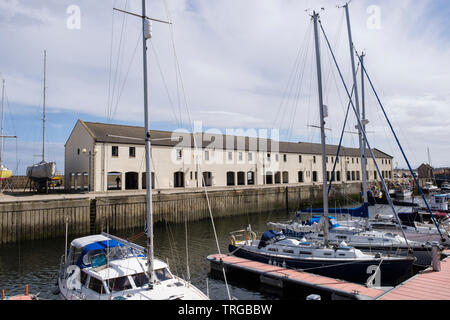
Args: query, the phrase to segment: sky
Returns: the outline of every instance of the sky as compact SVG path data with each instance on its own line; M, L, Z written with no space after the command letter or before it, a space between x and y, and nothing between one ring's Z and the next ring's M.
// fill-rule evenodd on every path
M342 1L312 0L147 0L147 15L153 18L172 21L171 25L152 22L152 39L148 43L148 60L150 128L162 130L190 129L192 122L199 122L204 130L218 130L223 133L238 129L244 132L261 129L279 130L280 140L320 143L319 118L316 66L311 17L312 10L319 11L322 25L333 49L347 86L351 90L353 83L347 29ZM141 23L139 18L118 12L113 7L141 14L141 0L0 0L0 78L5 79L4 120L4 135L16 135L18 139L4 138L2 162L16 174L25 174L26 167L42 160L42 141L44 49L47 54L45 160L56 161L58 170L64 173L64 146L77 120L134 125L143 125L143 89ZM450 166L450 91L450 38L448 34L450 5L444 0L352 0L349 5L353 43L358 53L365 51L365 66L408 159L414 169L430 159L433 167ZM348 97L321 33L321 59L324 83L324 103L328 106L327 129L327 143L338 144L348 103ZM394 156L394 166L405 168L406 164L366 78L365 83L365 98L368 138L370 145ZM358 147L355 115L351 111L342 143L348 147ZM358 73L358 89L361 100L361 79Z

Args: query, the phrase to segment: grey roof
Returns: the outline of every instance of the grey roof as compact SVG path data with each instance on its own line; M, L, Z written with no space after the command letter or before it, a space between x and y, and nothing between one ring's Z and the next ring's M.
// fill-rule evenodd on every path
M277 141L270 139L257 138L240 136L233 136L220 134L200 133L195 134L198 147L202 146L202 148L234 150L257 151L264 151L284 153L313 154L321 155L321 144L298 142L300 143ZM79 120L85 127L96 142L106 143L129 144L144 145L145 127L101 123L87 122ZM151 144L155 146L180 147L195 147L194 140L194 135L184 132L175 132L156 130L150 130L151 140ZM358 148L353 148L341 147L340 156L346 156L359 157L360 153ZM326 145L326 153L331 156L336 155L338 146L332 145ZM375 148L374 153L377 158L381 157L393 159L393 157ZM366 150L366 156L370 159L370 153Z

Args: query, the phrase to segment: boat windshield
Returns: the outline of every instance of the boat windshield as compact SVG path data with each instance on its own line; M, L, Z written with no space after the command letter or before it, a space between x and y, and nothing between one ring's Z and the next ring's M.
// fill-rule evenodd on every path
M155 279L161 282L164 281L172 279L173 277L167 268L162 268L154 271ZM135 283L136 287L143 287L148 285L149 281L148 276L144 273L140 273L138 274L132 275L133 280Z
M126 290L133 288L132 287L130 282L128 276L123 276L121 277L109 279L107 281L109 290L112 292L114 292Z

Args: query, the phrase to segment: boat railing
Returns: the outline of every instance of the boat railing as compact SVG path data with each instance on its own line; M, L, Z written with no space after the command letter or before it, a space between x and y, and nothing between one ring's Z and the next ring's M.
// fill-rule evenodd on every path
M244 242L247 244L255 239L256 241L257 236L255 232L250 230L244 229L240 230L236 231L230 232L230 241L232 245L234 245L238 242L246 241Z

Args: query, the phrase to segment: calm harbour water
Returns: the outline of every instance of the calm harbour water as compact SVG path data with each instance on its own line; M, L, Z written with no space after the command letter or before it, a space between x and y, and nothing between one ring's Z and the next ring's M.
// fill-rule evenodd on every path
M184 278L187 273L186 236L185 230L187 226L188 243L189 269L192 283L205 293L209 290L210 298L214 300L228 300L228 295L224 281L210 275L210 263L206 260L207 256L218 252L211 221L208 219L191 223L186 224L172 224L158 223L154 229L154 241L155 255L159 258L168 262L173 273ZM34 294L40 292L39 297L46 299L59 299L59 296L51 294L55 284L61 257L64 253L65 238L58 239L31 241L0 247L0 290L5 289L7 296L23 294L25 290L25 285L29 284L29 291ZM229 232L243 229L250 224L259 237L267 228L267 222L282 222L292 219L295 214L283 210L273 213L261 213L214 219L221 253L228 253ZM294 293L284 297L277 292L273 292L255 283L247 283L229 278L229 288L231 296L241 300L271 300L283 298L304 300L307 295L313 292ZM117 232L110 233L123 238L129 238L142 232L142 229ZM133 241L145 247L145 236ZM386 207L382 213L391 214L390 208ZM373 208L369 210L371 217L376 213ZM74 237L69 237L68 244L72 241ZM415 202L421 202L419 198L415 198Z
M29 284L29 293L39 293L40 298L49 299L60 299L51 292L55 284L61 257L64 253L65 237L60 239L33 241L0 247L0 290L4 288L7 296L25 293L25 285ZM210 265L206 258L207 256L218 252L211 221L209 219L196 222L189 222L187 226L188 235L189 268L191 276L191 282L201 290L206 293L208 286L211 299L220 300L228 300L228 295L224 281L213 277L209 277ZM186 273L186 259L185 224L156 224L154 230L154 244L156 256L168 261L172 272L183 277ZM286 221L294 215L281 211L276 213L263 213L248 215L243 215L230 218L218 218L214 219L221 252L228 253L229 232L245 228L249 223L260 236L266 229L267 221ZM268 293L248 284L243 286L232 281L229 285L231 295L238 299L256 300L279 299L278 295ZM144 230L129 230L125 232L110 233L122 237L130 237ZM145 246L145 238L141 237L134 242Z

